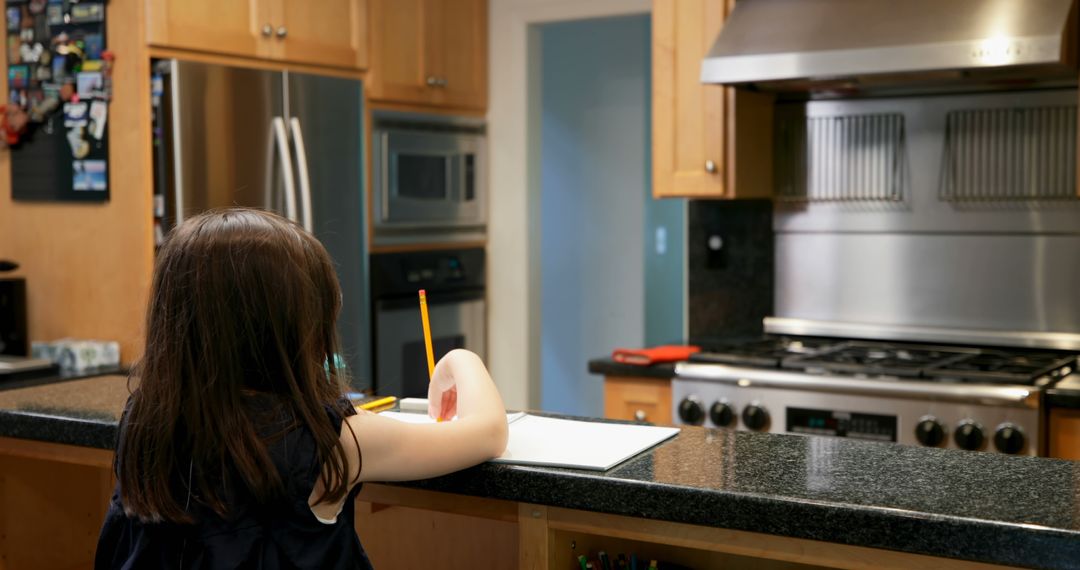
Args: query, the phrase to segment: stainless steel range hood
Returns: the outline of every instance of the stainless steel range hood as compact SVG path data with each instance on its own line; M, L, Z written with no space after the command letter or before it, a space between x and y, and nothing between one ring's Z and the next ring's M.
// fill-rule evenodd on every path
M767 91L818 91L849 92L959 87L964 88L986 88L1076 81L1076 0L739 0L702 65L701 82L748 86Z

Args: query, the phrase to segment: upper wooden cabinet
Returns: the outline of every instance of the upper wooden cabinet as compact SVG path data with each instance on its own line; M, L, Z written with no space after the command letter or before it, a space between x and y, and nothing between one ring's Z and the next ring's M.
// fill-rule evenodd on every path
M700 73L702 61L720 31L734 0L654 0L652 17L653 197L735 198L768 196L771 192L771 97L700 83Z
M443 107L484 110L487 105L487 0L371 0L370 28L372 65L367 87L368 95L372 100Z
M149 44L156 46L326 66L350 68L367 68L367 0L320 0L316 2L298 2L283 0L253 0L230 2L215 0L147 0Z

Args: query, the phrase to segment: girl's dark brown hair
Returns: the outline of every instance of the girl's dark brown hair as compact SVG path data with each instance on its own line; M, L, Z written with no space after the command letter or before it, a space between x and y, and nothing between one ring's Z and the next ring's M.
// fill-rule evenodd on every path
M284 485L245 402L253 393L268 394L292 417L292 427L305 426L314 437L325 491L319 502L338 502L351 488L345 452L324 408L340 400L346 380L334 364L338 345L335 324L341 301L340 288L329 256L319 241L292 222L268 212L246 209L227 209L205 213L188 220L172 231L158 254L149 302L145 354L132 372L140 382L131 397L117 454L122 503L129 515L148 521L192 522L185 505L188 487L193 498L222 516L228 516L226 489L242 484L262 505L282 497Z

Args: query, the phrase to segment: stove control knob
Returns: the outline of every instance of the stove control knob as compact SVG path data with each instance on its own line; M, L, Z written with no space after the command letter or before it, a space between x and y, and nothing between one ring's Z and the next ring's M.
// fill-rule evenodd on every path
M1002 423L997 429L994 438L995 447L1001 452L1009 454L1017 454L1024 448L1025 442L1025 438L1022 430L1014 424L1010 423Z
M693 425L702 425L705 415L703 407L696 397L690 396L683 399L680 403L678 409L679 418L686 424Z
M968 419L960 421L954 433L954 438L958 447L967 450L977 450L981 448L983 444L984 438L983 430L981 426L973 420Z
M766 409L758 403L752 403L743 409L742 416L743 423L751 430L762 431L765 429L769 421L769 415Z
M931 416L926 416L921 418L915 430L915 434L918 441L924 446L935 447L941 444L945 438L945 433L944 429L937 419Z
M709 416L712 423L718 427L727 427L734 421L734 412L729 404L724 401L715 401L710 408Z

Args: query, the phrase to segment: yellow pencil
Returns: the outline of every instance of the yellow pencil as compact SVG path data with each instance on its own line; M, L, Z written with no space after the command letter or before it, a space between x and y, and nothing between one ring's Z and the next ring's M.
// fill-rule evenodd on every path
M424 336L429 376L429 381L433 378L435 364L432 342L426 298L426 294L425 290L419 290L419 298Z
M364 403L356 407L370 411L380 408L391 406L398 399L393 396L389 396L383 398Z
M426 292L422 288L419 292L419 299L422 321L425 343L426 354L429 374L429 383L433 378L435 365L430 327L426 297ZM440 417L435 420L440 423L443 419Z

